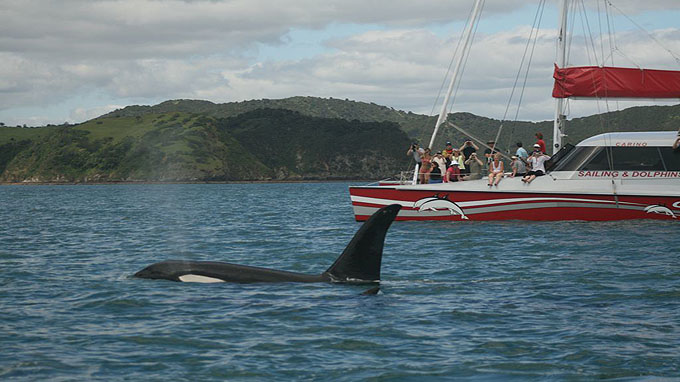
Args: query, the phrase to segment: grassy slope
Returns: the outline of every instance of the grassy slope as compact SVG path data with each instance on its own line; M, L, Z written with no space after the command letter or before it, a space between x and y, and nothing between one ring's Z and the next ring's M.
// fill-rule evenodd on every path
M0 127L0 181L21 181L27 179L49 181L166 180L232 180L297 179L307 176L317 177L330 176L349 177L353 175L370 177L370 170L385 174L404 160L403 153L410 139L417 139L425 146L428 142L435 119L368 103L308 97L293 97L282 100L264 100L219 104L203 101L174 100L151 106L131 106L76 126L52 126L40 128ZM680 105L633 108L569 121L567 125L567 142L575 143L589 136L607 131L674 130L680 128ZM505 122L499 141L501 148L514 151L514 143L519 140L529 147L537 130L543 132L547 142L551 144L552 122ZM496 137L500 121L464 113L454 113L448 119L483 140ZM440 150L448 139L459 145L464 141L464 135L451 127L443 125L433 149ZM412 138L408 138L393 125L373 124L359 121L387 121L398 124ZM264 113L254 108L264 105L275 107ZM267 143L275 145L278 149L266 155ZM299 113L281 110L285 108L297 109ZM330 161L324 155L334 156Z

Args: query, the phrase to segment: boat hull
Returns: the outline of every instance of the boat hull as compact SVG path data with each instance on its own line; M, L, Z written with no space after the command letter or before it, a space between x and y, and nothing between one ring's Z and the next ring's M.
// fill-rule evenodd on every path
M676 220L680 213L680 196L651 196L602 193L532 191L528 186L525 190L502 191L494 188L486 190L445 189L441 187L428 187L424 185L407 187L350 187L350 193L356 221L366 220L372 213L386 205L398 203L404 206L395 220L446 220L453 221L470 220L474 221L517 220L546 221L576 220L597 221L639 219L667 219Z

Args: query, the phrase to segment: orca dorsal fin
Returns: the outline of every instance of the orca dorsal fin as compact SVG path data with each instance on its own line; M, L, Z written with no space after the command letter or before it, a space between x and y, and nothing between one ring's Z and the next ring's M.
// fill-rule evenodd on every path
M386 233L401 208L397 203L382 208L376 212L361 226L343 252L327 270L325 274L329 275L332 281L341 282L376 282L380 280L381 261Z

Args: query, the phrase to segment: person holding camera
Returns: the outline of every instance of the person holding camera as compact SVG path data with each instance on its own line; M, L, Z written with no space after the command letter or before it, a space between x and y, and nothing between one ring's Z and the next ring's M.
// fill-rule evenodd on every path
M464 157L464 163L467 165L467 160L469 160L472 154L479 150L479 147L472 142L472 141L468 139L464 143L459 149L462 153ZM466 174L471 174L471 172L469 166L466 166L462 171Z
M545 175L546 171L544 165L545 161L551 158L539 150L534 151L528 161L531 166L531 170L522 178L522 181L528 184L530 183L537 177Z
M425 152L421 147L420 149L418 143L413 142L406 154L407 155L413 155L414 161L415 159L416 164L420 165L422 163L422 159L421 159Z
M465 160L466 168L469 172L469 175L464 176L463 180L470 180L481 179L482 168L484 167L484 163L477 157L477 153L473 152L468 160Z

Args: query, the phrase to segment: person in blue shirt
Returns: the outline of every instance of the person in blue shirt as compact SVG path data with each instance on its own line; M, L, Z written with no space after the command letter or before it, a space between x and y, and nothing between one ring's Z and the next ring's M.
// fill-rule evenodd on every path
M528 152L523 147L522 142L517 142L517 149L515 155L519 158L524 162L526 163L527 160L529 155L528 156Z

